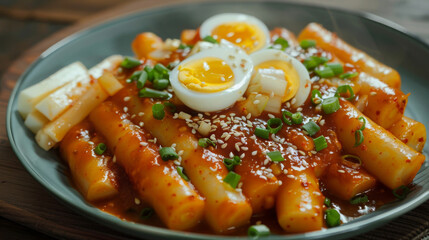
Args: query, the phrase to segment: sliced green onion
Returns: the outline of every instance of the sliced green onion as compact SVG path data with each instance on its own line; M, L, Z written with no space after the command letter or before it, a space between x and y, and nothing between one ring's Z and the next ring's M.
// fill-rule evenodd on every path
M364 136L362 130L361 131L360 129L356 131L355 134L355 143L354 147L356 147L360 145L363 141L364 140Z
M313 89L311 93L311 102L316 105L321 103L322 101L322 96L321 92L317 89Z
M158 63L154 66L154 70L162 75L163 78L167 78L167 79L169 78L169 74L170 70L163 65L159 63Z
M269 158L274 162L280 162L285 161L285 160L282 155L279 151L274 151L266 153Z
M139 71L132 72L134 73L125 81L128 83L130 83L138 79L140 76L142 72L141 70Z
M301 124L303 121L303 116L301 112L297 112L293 114L292 113L291 119L293 124Z
M174 148L170 147L162 147L159 151L161 157L163 161L174 160L178 159L179 157L180 156L176 153Z
M162 104L157 103L152 106L152 109L153 117L158 120L162 120L164 117L165 116L164 105Z
M339 77L342 79L348 79L353 78L359 75L358 74L357 72L348 72L341 74Z
M336 92L335 95L336 97L340 97L341 95L341 94L345 93L349 93L349 97L345 99L349 100L353 100L353 99L355 96L354 92L350 85L342 85L338 87Z
M147 207L143 209L142 210L140 214L140 218L145 219L147 219L151 217L154 213L154 209L150 208L151 207Z
M147 64L144 68L144 70L147 74L148 76L148 80L152 82L154 79L154 71L152 67L148 65Z
M318 137L313 139L314 145L315 145L315 149L316 151L320 151L326 148L327 148L327 143L325 137L322 135Z
M331 114L335 112L341 108L339 101L340 100L336 97L329 97L331 98L324 99L322 103L322 109L325 114Z
M325 211L325 217L326 223L328 227L334 227L340 225L340 215L337 210L333 209L329 209Z
M332 206L331 205L331 200L329 198L325 197L324 202L324 204L328 207Z
M189 48L191 47L185 44L181 43L180 44L178 48L179 49L184 49Z
M170 102L165 102L163 103L166 108L167 108L170 113L174 113L178 110L177 109L176 105Z
M232 171L233 170L235 166L239 165L241 162L241 160L239 156L235 156L231 159L225 158L223 162L224 162L224 164L229 171Z
M315 47L316 45L316 41L311 39L305 39L301 41L300 44L301 48L306 49L311 47Z
M317 133L320 129L320 128L315 122L311 121L308 122L302 126L302 130L303 129L310 135L308 136L312 136Z
M325 57L310 56L303 61L303 65L309 70L311 70L322 64L323 64L330 60L329 59Z
M157 79L153 81L153 87L158 90L163 90L167 88L169 84L170 83L168 79Z
M99 143L94 150L94 151L97 155L101 155L105 152L107 148L106 144L102 143Z
M333 71L335 75L338 75L344 72L343 66L339 63L327 63L325 66L329 68Z
M233 188L235 189L237 186L241 178L242 177L238 174L232 171L230 171L223 180L224 182L228 184Z
M184 173L184 168L180 166L179 165L176 169L178 173L185 181L189 181L189 180L188 176Z
M283 125L283 123L281 119L279 118L272 118L267 121L267 129L268 129L270 133L274 134L278 133L281 129Z
M335 75L334 71L330 68L326 67L324 67L320 69L316 69L315 72L319 77L323 78L327 78L334 77Z
M281 46L281 50L285 50L288 46L289 48L289 44L287 40L281 37L278 37L274 42L275 45L279 45Z
M144 88L140 90L138 94L140 98L141 97L157 98L160 99L168 99L172 96L168 93L163 91L160 91L148 88Z
M201 40L208 42L217 44L219 42L211 36L210 37L209 35L205 37Z
M140 76L138 78L136 84L137 82L137 88L139 88L139 89L143 88L146 82L148 74L147 76L147 73L145 71L141 71Z
M363 122L363 123L360 129L361 130L363 131L365 129L366 125L366 119L362 116L357 119Z
M253 225L248 228L248 236L252 238L256 239L260 237L269 236L270 234L270 230L266 225L260 224L258 225Z
M286 117L288 117L291 118L293 114L290 112L286 110L284 111L282 111L282 118L284 122L288 125L292 125L292 121Z
M354 196L351 200L350 198L350 203L354 205L366 203L368 202L368 196L366 195L356 195L358 196Z
M141 63L141 61L135 58L131 57L125 57L121 63L120 65L121 67L129 69L132 68L139 66Z
M256 127L254 133L256 136L264 139L269 139L269 137L270 131L268 129L264 129L262 128Z
M358 167L362 165L362 161L361 161L360 157L353 155L352 155L346 154L348 155L344 155L340 158L342 158L342 164L353 168L354 167Z
M198 145L201 147L205 148L209 146L210 145L212 145L214 148L216 145L217 144L210 139L208 138L200 138L198 142Z
M405 199L406 197L411 191L407 186L403 185L399 187L392 190L393 195L398 199L401 200Z

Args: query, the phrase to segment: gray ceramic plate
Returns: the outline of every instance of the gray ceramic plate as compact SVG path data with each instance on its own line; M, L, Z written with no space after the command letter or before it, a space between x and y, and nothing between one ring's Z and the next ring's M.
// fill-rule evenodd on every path
M143 11L113 20L77 33L57 43L39 57L20 78L11 96L7 112L7 131L12 146L18 157L30 174L62 202L71 207L81 214L122 232L143 238L209 239L216 236L180 232L122 221L89 205L76 190L72 188L65 173L67 169L54 152L45 152L35 143L33 134L24 127L23 121L17 111L17 93L29 86L45 78L67 64L79 60L87 66L92 66L104 58L112 54L132 55L130 44L136 34L145 31L155 32L163 38L172 37L178 38L183 28L196 28L209 16L225 12L238 12L254 15L266 23L268 27L283 26L297 33L310 22L319 22L355 47L362 49L382 62L397 69L401 73L404 92L412 92L410 97L406 114L429 127L429 113L427 109L427 101L421 101L429 91L429 72L426 65L429 54L429 46L408 34L401 28L383 19L370 15L297 4L276 2L248 2L244 3L234 2L217 2L215 3L196 3L189 5L177 5ZM416 207L429 198L429 167L427 161L415 178L413 191L405 200L389 204L375 212L338 227L326 230L296 235L272 236L268 239L285 239L344 238L371 230ZM429 148L426 144L425 152L429 153Z

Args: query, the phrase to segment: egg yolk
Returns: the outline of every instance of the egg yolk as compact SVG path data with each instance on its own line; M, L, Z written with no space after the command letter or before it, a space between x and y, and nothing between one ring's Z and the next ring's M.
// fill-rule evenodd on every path
M270 60L262 63L256 66L255 67L254 72L256 72L260 69L268 69L272 68L276 69L281 70L285 73L285 79L287 82L287 87L285 91L285 94L282 99L282 103L289 100L295 96L298 90L300 83L300 79L298 73L293 66L292 63L284 61L276 60Z
M213 57L206 57L201 59L197 59L186 63L180 66L179 67L179 71L178 78L179 82L187 88L199 92L207 92L205 93L218 92L227 89L233 85L234 78L234 74L230 66L223 60L219 58Z
M248 53L250 53L260 49L265 45L266 37L262 30L256 26L243 22L228 22L230 23L225 23L218 26L212 30L212 36L217 39L223 39L227 40L236 45L240 47Z

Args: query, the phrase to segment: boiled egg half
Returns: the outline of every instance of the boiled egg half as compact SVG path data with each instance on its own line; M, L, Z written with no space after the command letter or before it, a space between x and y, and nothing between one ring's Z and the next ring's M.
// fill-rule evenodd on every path
M249 15L236 13L226 13L213 16L203 22L200 28L200 36L202 40L209 35L219 41L222 39L226 40L240 47L248 53L254 52L264 48L268 43L269 45L270 37L269 31L264 23L255 17Z
M174 68L170 74L170 81L173 89L177 97L186 105L192 109L203 112L211 112L224 109L234 104L244 93L248 86L253 68L252 62L249 56L242 50L236 47L228 47L220 45L197 53L189 57Z
M276 49L265 49L251 54L251 58L254 65L254 69L252 79L249 88L250 91L259 91L267 93L271 95L271 99L277 97L282 103L295 98L292 102L292 105L296 107L301 105L306 101L311 89L311 83L308 71L302 63L284 52Z

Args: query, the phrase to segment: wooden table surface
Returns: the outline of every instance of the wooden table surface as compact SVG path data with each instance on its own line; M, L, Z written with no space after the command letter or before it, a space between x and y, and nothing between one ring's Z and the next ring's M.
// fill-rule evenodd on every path
M0 239L50 239L54 238L69 239L129 239L126 237L76 214L62 205L26 172L14 154L8 141L5 126L5 114L8 98L16 80L29 64L36 59L40 53L60 39L78 30L117 15L151 6L168 4L174 0L155 1L151 0L138 1L124 0L120 1L112 0L18 0L12 1L2 0L0 4L0 76L4 75L0 87ZM317 4L365 11L373 13L393 21L403 26L410 32L429 42L429 0L364 0L360 1L346 0L326 0ZM429 200L419 207L383 227L360 236L354 239L387 239L387 233L398 233L395 238L406 239L422 239L429 236ZM315 0L303 0L299 2L313 3L320 2ZM102 14L97 12L105 10ZM44 39L41 43L34 45Z

